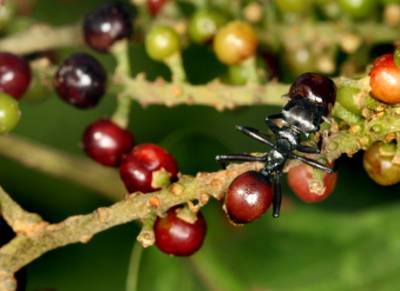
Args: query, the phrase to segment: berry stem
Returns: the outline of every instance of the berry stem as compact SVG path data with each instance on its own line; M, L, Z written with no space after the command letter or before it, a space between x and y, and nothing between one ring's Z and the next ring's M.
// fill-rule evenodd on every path
M130 258L127 275L126 290L127 291L137 291L138 289L139 273L142 254L143 252L143 248L141 244L137 242L135 242L133 246Z
M119 80L123 76L131 77L130 63L129 52L129 45L127 40L123 40L118 42L112 47L111 51L116 60L117 64L114 75L117 85ZM127 95L122 92L117 95L117 107L111 118L113 122L120 126L122 128L127 128L129 123L129 119L131 104L131 98Z
M177 53L169 57L163 61L169 68L171 72L172 76L172 82L175 83L184 83L186 80L186 74L183 66L182 57L180 53Z

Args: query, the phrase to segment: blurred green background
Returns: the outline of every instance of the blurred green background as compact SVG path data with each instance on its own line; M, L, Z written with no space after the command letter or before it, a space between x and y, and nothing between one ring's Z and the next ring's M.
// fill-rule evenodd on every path
M139 291L162 291L219 290L224 291L247 290L400 290L400 236L399 219L400 215L399 186L381 188L368 179L362 168L360 154L352 159L344 158L338 162L339 182L334 194L326 201L317 205L307 205L301 202L284 186L285 199L281 219L273 220L269 212L264 218L243 228L233 228L225 218L220 204L214 201L203 209L209 229L204 246L199 253L190 258L174 258L163 254L153 247L144 251L139 272ZM134 103L130 125L138 143L151 142L164 146L176 156L183 173L193 174L199 171L212 171L218 168L213 158L218 153L264 150L260 145L235 131L234 124L263 127L263 118L280 108L259 106L221 113L210 108L180 106L173 109L155 105L145 109ZM27 267L28 279L28 290L91 291L124 291L131 250L139 230L136 224L132 223L101 233L86 245L73 245L50 252ZM87 189L25 168L18 163L0 158L0 184L28 210L37 212L52 223L71 215L89 212L100 206L113 203ZM22 102L23 118L15 133L83 157L79 144L80 137L87 124L100 117L110 115L115 107L115 96L106 96L96 109L87 111L77 110L63 103L53 95L44 104L33 105ZM39 0L33 12L33 18L56 25L75 22L102 0ZM224 69L206 49L193 46L184 51L185 63L191 82L204 82L220 74ZM168 76L168 69L147 59L142 45L132 45L132 68L135 73L145 71L152 78L159 75ZM114 61L109 57L101 56L101 60L111 70ZM72 51L66 50L60 53L61 59Z

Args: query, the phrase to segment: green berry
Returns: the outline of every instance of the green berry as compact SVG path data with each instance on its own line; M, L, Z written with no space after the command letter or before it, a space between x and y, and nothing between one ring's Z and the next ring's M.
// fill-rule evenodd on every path
M353 113L359 115L361 114L361 105L363 104L360 104L361 101L358 95L360 91L358 88L353 87L343 86L344 87L339 87L337 91L337 100L344 108Z
M180 43L180 39L178 33L174 29L168 26L158 25L151 29L146 38L145 44L147 53L152 59L160 61L164 60L169 57L179 52L181 44Z
M15 2L11 0L7 0L3 5L0 5L0 31L4 31L9 25L14 18L14 17L16 13L16 6Z
M310 0L275 0L275 2L278 7L282 12L297 13L304 13L310 11L312 4Z
M228 67L228 70L227 75L229 83L233 85L245 85L247 82L248 77L246 68L245 68L239 64L240 65L232 65Z
M339 4L342 11L347 14L351 17L355 19L359 19L366 18L372 14L373 14L377 7L377 1L375 0L339 0Z
M217 11L204 9L196 11L189 22L188 32L191 39L195 42L200 43L204 43L209 41L213 38L217 31L226 21L225 17Z
M18 123L20 119L21 112L20 111L18 101L12 97L4 93L0 93L0 134L4 134L9 132L15 128Z

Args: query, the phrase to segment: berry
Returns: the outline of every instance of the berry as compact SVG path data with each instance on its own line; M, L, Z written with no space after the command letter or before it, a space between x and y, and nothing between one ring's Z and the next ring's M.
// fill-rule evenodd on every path
M376 59L370 72L370 84L372 95L378 100L390 104L395 104L400 103L400 68L395 65L393 55L391 54L386 54Z
M358 88L349 86L343 86L338 88L337 93L337 100L344 108L353 113L357 115L361 115L361 110L362 112L360 101L357 95L361 92Z
M153 174L161 170L164 170L168 173L170 181L174 181L177 179L178 167L174 157L161 147L153 144L142 144L135 147L127 157L123 161L120 168L120 175L128 191L131 193L138 191L145 193L152 192L158 190L159 188L154 186Z
M234 21L229 23L220 29L216 35L214 39L214 51L218 59L223 63L229 65L239 64L241 62L255 55L257 50L258 42L257 36L255 32L252 27L248 24L244 22L240 21Z
M147 3L148 9L150 13L153 17L157 15L161 10L167 2L169 0L148 0Z
M225 17L218 12L213 10L208 10L202 9L204 10L199 10L195 12L191 19L189 23L188 31L191 39L195 42L200 43L204 43L209 41L213 38L217 31L225 22Z
M312 2L309 0L275 0L275 2L278 7L282 12L297 13L302 13L310 11L312 8Z
M295 98L308 98L311 102L316 103L325 108L324 114L327 115L329 112L330 107L332 107L335 102L336 98L336 86L332 80L322 75L315 73L305 73L300 75L290 87L288 97L292 99Z
M366 18L372 14L373 14L377 7L377 1L373 0L338 0L340 9L348 15L353 18L358 19Z
M293 49L287 49L284 51L283 58L285 65L289 70L292 76L297 76L306 72L314 71L316 67L316 57L312 50L306 46L305 47L301 47Z
M206 223L201 213L198 213L197 220L193 223L186 222L178 217L175 207L168 211L165 217L162 218L158 217L154 225L155 241L156 246L163 252L171 255L180 256L189 256L199 250L203 243L207 229Z
M0 93L0 134L4 134L9 132L15 128L18 123L20 119L21 113L18 102L12 97L4 93Z
M377 142L367 149L364 154L363 159L363 166L370 178L378 184L385 186L392 185L396 184L400 182L400 165L399 165L393 161L396 153L396 145L392 143L385 144L381 142Z
M229 187L225 198L224 207L231 221L237 224L242 224L251 222L257 219L263 215L271 205L273 194L271 185L263 175L255 171L248 171L235 178Z
M100 119L88 126L85 131L82 140L83 147L86 153L93 159L103 165L114 167L119 166L122 160L134 146L134 137L129 131L120 127L116 124L109 120L104 119Z
M77 53L72 55L67 59L63 63L58 70L55 77L55 87L58 94L62 100L78 108L84 109L94 107L99 101L104 94L106 89L106 73L102 65L93 57L85 53Z
M0 90L10 95L19 100L28 88L31 80L31 71L28 63L23 59L13 54L12 53L0 53Z
M287 175L288 179L288 184L291 189L296 195L299 198L303 201L309 203L313 203L320 202L324 200L331 195L336 185L337 177L337 173L328 173L317 170L305 164L300 164L300 165L290 168ZM319 185L313 182L313 171L318 171L318 173L314 173L323 175L322 177L323 185Z
M132 32L132 26L130 14L122 4L118 3L112 3L100 7L86 16L83 25L83 31L85 40L88 46L98 51L104 52L108 51L113 44L117 41L129 37Z
M177 32L172 28L168 26L158 25L153 27L146 37L145 44L146 50L149 56L153 59L159 61L165 60L167 58L179 52L181 44L180 43L180 38Z

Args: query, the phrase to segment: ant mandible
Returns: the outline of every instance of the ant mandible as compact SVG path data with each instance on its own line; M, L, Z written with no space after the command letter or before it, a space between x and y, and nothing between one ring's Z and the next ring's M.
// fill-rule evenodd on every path
M274 141L267 135L254 128L240 125L236 126L237 129L246 135L258 141L271 147L270 151L258 156L246 153L237 154L221 155L216 156L216 160L224 167L226 162L237 161L248 161L261 162L266 163L260 173L273 185L273 217L279 217L282 197L281 188L281 177L283 173L283 169L287 161L292 159L300 161L318 169L331 173L332 169L316 161L295 153L320 154L320 147L311 147L303 144L303 140L308 138L310 134L318 131L324 118L328 116L336 98L336 88L334 82L330 79L322 75L315 73L304 73L297 78L290 88L288 95L289 100L280 113L265 117L265 122L272 132L275 139ZM281 120L282 125L278 126L274 121Z

